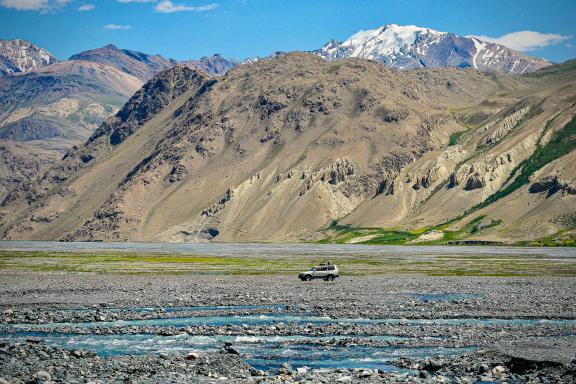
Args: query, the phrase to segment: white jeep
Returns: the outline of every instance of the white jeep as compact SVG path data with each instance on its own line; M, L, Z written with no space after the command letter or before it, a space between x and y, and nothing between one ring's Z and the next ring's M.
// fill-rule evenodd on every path
M302 281L310 281L313 279L323 279L327 281L331 281L338 277L339 277L339 271L336 265L328 263L329 264L321 264L312 268L308 271L301 272L298 276Z

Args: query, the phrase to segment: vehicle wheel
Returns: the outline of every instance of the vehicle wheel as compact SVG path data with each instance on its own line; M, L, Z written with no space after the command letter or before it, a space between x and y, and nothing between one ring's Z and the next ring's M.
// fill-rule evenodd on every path
M304 280L307 281L311 281L312 279L313 278L309 275L308 275L304 277Z
M332 275L328 275L326 280L328 281L332 281L334 280L334 276Z

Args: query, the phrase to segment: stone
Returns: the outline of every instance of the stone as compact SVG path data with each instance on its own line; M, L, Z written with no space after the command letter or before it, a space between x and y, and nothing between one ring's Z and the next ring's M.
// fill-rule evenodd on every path
M204 367L199 367L198 372L200 374L206 376L210 376L211 374L208 368Z
M194 360L198 359L199 355L197 354L199 353L191 352L187 354L186 359L189 360Z
M426 362L425 366L424 364L424 369L428 371L435 372L441 369L442 367L442 365L437 361L433 359L428 359Z
M224 349L226 353L230 354L239 355L241 354L234 348L230 346L226 346Z
M507 369L500 365L493 368L492 373L497 377L501 376L506 370Z
M362 370L359 374L360 379L361 378L365 378L370 377L373 375L373 371L372 371L368 369L364 369L366 370Z
M38 371L34 376L35 382L39 384L43 383L47 383L51 381L51 376L48 372L44 371Z

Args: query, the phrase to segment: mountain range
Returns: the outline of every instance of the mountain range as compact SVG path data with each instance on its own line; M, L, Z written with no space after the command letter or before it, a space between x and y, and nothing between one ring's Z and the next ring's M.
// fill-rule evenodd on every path
M116 115L102 124L83 145L75 148L24 191L13 191L3 203L3 236L8 239L35 239L139 241L195 241L206 238L224 241L283 241L324 240L367 243L389 239L425 242L473 241L508 242L553 237L559 241L574 234L576 183L575 177L576 103L575 62L554 66L521 77L450 68L397 71L378 62L352 58L331 63L309 53L292 53L231 69L219 79L189 67L180 66L161 72L143 86Z
M134 92L157 73L175 66L177 62L158 55L150 55L140 52L121 49L111 45L73 55L67 61L60 61L47 51L23 40L0 40L0 63L6 63L0 71L0 154L4 160L0 168L0 201L12 188L23 188L24 181L33 179L38 173L62 157L66 150L85 141L104 120L118 111ZM217 55L183 63L201 69L212 75L218 75L235 65L235 61L227 60Z
M401 26L393 24L389 24L373 30L359 31L344 42L330 41L314 53L330 61L352 57L376 60L398 69L407 69L437 67L452 67L471 68L502 73L519 74L531 72L551 64L546 60L532 57L522 54L499 44L482 41L474 37L465 37L450 33L436 31L431 29L414 26Z
M575 238L576 148L576 62L555 65L473 39L420 28L389 25L374 31L363 32L342 43L333 42L312 53L280 53L243 64L217 56L184 63L109 46L75 55L69 60L0 78L0 94L12 96L0 105L0 153L3 159L4 195L0 213L0 231L5 239L116 241L320 241L362 243L519 243L569 244ZM445 45L455 45L447 59ZM103 112L90 119L93 109ZM48 153L65 153L61 159Z

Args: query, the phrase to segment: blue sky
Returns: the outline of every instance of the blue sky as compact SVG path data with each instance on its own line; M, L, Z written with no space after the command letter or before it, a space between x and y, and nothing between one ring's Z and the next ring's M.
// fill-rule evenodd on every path
M411 24L464 35L479 35L494 39L530 54L558 62L576 57L576 0L493 0L488 1L416 0L180 0L0 0L0 39L23 38L49 50L62 59L79 52L112 43L120 47L151 53L156 53L179 60L197 58L215 53L239 59L267 55L274 51L309 50L318 48L331 38L343 40L361 29L371 29L389 23L404 25Z

